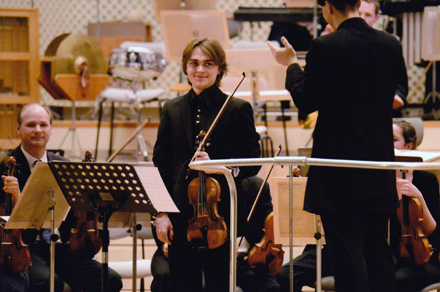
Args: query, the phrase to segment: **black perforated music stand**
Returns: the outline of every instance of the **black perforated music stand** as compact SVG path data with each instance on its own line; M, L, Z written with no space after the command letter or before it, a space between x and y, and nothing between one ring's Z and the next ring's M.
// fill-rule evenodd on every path
M128 164L110 163L68 162L49 162L49 165L67 201L70 205L73 211L84 211L97 212L103 217L103 231L101 235L103 259L102 284L102 292L108 291L108 253L109 239L108 222L112 214L117 211L124 212L131 212L156 214L157 210L150 201L134 167Z

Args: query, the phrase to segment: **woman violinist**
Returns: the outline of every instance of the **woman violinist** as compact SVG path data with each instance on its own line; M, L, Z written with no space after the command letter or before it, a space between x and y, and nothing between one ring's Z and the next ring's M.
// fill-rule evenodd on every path
M396 269L396 281L397 291L419 291L425 287L440 280L440 267L438 257L438 252L434 249L439 246L439 233L436 222L440 219L439 194L439 185L436 175L430 172L417 170L407 172L404 180L400 171L397 171L396 176L397 188L400 201L403 194L418 200L423 211L423 220L420 227L422 232L426 235L434 251L428 262L417 266L412 259L402 256L399 250L399 242L401 237L402 229L399 220L395 217L391 217L390 233L391 239L390 243L395 257L397 258ZM405 121L398 121L393 124L394 145L396 149L403 150L408 150L415 149L417 137L414 127L409 123Z
M184 50L182 58L182 68L192 89L187 94L169 101L164 105L153 155L153 162L158 169L167 188L181 213L175 214L159 214L156 218L156 230L158 239L169 245L169 258L171 283L174 291L200 291L202 286L202 271L204 276L206 291L227 291L229 283L229 238L218 248L197 249L188 242L187 232L189 221L194 217L195 207L191 205L188 195L188 184L199 175L194 170L187 176L188 163L193 157L198 160L237 158L256 158L260 157L259 136L255 129L252 107L248 102L234 98L229 103L207 142L205 151L195 152L201 139L197 137L202 129L207 132L228 96L219 89L221 79L227 71L225 52L216 40L205 38L192 40ZM224 218L226 225L229 231L229 191L226 181L222 176L206 174L216 179L220 186L219 200L216 207L220 216ZM238 184L240 180L257 174L259 167L245 167L233 170ZM243 233L246 223L244 212L244 200L239 196L238 234Z

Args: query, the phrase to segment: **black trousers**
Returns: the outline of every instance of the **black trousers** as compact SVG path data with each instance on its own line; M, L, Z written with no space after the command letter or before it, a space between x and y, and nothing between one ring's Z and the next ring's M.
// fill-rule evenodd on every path
M250 267L248 263L244 258L248 254L238 254L237 263L237 285L245 292L276 292L280 291L280 286L274 276L268 274L268 269L266 266L262 266Z
M68 283L73 292L97 292L101 291L102 281L102 264L96 260L74 256L66 245L62 244L57 244L55 254L55 292L61 292L64 288L64 283ZM46 242L41 241L36 244L31 246L32 265L29 270L30 288L29 292L45 292L49 291L50 285L50 247ZM119 292L122 288L122 280L120 275L109 267L108 274L108 292Z
M312 287L316 281L316 266L317 260L316 245L306 245L301 255L300 255L293 259L293 287L295 292L300 292L304 286L308 286ZM280 285L280 292L290 292L290 270L289 263L286 263L276 275L276 279ZM326 246L322 250L322 260L321 271L322 277L331 276L333 275L330 258Z
M168 259L164 255L163 251L159 247L154 254L151 261L151 270L153 278L150 288L151 292L171 292L172 290L170 280L170 271Z
M392 255L387 241L388 219L389 215L376 213L360 214L351 214L343 212L330 212L321 215L327 247L333 264L333 269L335 280L335 287L337 292L392 292L396 291L395 284L395 269Z
M169 246L169 254L170 276L173 291L190 292L202 291L202 287L205 286L206 292L224 292L229 290L229 242L227 241L219 248L208 250L199 250L191 247L187 240L183 241L176 241L176 232L173 244Z
M428 262L419 266L416 265L408 259L400 259L396 266L396 283L397 291L402 292L417 292L430 285L434 283L438 283L440 280L440 268L438 265L431 262Z
M25 273L15 274L11 272L7 265L1 265L0 268L0 291L5 292L27 292L29 288L29 277L27 272Z

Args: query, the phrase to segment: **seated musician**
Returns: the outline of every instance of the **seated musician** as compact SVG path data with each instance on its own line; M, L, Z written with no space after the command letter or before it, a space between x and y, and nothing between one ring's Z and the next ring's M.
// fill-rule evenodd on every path
M197 200L199 194L188 193L188 185L200 174L193 170L187 175L188 164L191 159L200 160L236 158L260 158L259 136L255 129L252 106L244 100L232 98L219 120L207 142L205 151L196 151L202 139L199 135L202 129L207 133L228 96L219 89L220 82L227 69L227 65L224 51L216 40L207 38L192 40L185 48L182 58L182 68L184 73L188 75L188 81L191 86L190 92L183 96L170 100L164 105L153 155L153 161L159 172L180 213L161 213L156 216L156 232L159 240L168 244L169 253L170 281L173 291L201 291L203 275L206 291L227 291L229 287L229 243L228 238L230 213L229 208L230 196L227 183L223 175L210 175L210 182L214 179L218 181L221 191L215 193L221 201L215 200L219 216L217 219L204 221L203 214L197 211L208 209L207 202L200 200L201 209L190 203L189 194L193 202ZM240 180L257 174L261 167L240 167L233 170L236 181L236 185L240 185ZM244 203L242 198L238 197L238 233L242 234L246 224L244 216ZM228 230L220 230L218 238L209 236L211 226L206 223L222 222L221 216ZM193 224L189 225L189 221L194 217ZM208 194L200 194L203 199ZM210 205L209 210L215 210Z
M24 106L17 118L17 132L21 142L20 146L9 152L8 156L14 156L19 166L18 177L2 176L3 180L0 183L2 189L13 195L13 204L17 201L35 165L39 161L45 162L55 160L67 161L67 159L46 151L46 146L51 135L52 118L51 111L37 103L32 103ZM59 292L63 291L86 292L92 292L101 291L102 264L85 255L75 255L71 252L68 242L72 229L76 227L76 219L71 211L59 229L62 243L56 243L55 262L55 291ZM28 277L28 287L22 286L26 289L14 290L9 291L17 291L46 292L50 290L50 249L49 242L50 230L42 230L38 233L34 230L24 230L24 241L29 244L32 264L27 273ZM110 291L119 292L122 288L122 279L114 270L109 269L108 287ZM0 196L0 201L4 200L3 192Z
M410 197L417 198L420 202L423 208L423 217L422 230L428 237L429 242L433 247L434 253L426 263L418 265L408 258L400 256L399 248L401 232L402 228L397 216L392 216L390 223L390 243L393 254L396 260L396 291L411 292L416 292L431 284L436 283L440 281L440 267L437 248L439 245L439 232L436 221L440 220L439 185L437 177L433 173L425 171L409 171L406 175L406 179L401 179L401 172L396 173L396 180L399 199L401 199L402 194L406 194ZM302 254L293 260L294 280L294 291L301 291L303 286L313 286L316 280L316 245L307 245ZM400 150L408 150L415 149L417 138L415 129L411 124L405 121L393 123L394 147ZM281 291L289 292L289 266L286 264L276 276L281 287ZM331 267L331 262L325 245L322 251L322 276L324 277L333 275Z
M411 198L415 198L419 200L423 209L423 220L421 228L423 232L428 238L429 242L433 247L434 252L427 263L416 265L413 260L399 255L399 239L402 229L400 223L396 217L391 217L390 226L390 244L394 254L397 259L396 268L396 290L406 292L419 291L429 285L440 281L440 275L439 254L437 249L440 245L439 229L437 223L440 219L439 198L439 185L438 180L435 174L427 171L407 171L405 179L401 179L402 174L399 170L397 173L397 187L399 198L404 194ZM416 149L416 144L417 138L415 129L411 124L405 121L400 121L393 124L394 144L396 149L405 150Z
M273 210L269 187L266 182L256 207L253 215L248 225L248 231L246 236L246 240L242 242L244 246L246 241L248 247L245 247L243 253L239 246L237 261L237 285L244 292L274 292L279 291L279 285L274 276L269 275L267 266L260 266L250 267L247 260L249 243L252 246L260 241L264 234L263 230L266 217ZM153 228L153 232L158 248L153 257L151 263L151 269L153 277L151 284L151 292L171 292L168 259L168 247L158 240ZM246 215L248 216L263 182L261 178L255 176L242 180L242 189L246 204Z

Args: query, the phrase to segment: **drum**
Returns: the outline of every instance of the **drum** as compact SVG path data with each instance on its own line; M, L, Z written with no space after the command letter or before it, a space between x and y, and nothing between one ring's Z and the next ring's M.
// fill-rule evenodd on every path
M163 72L166 62L164 58L161 54L144 47L129 47L125 49L117 48L112 51L109 61L109 72L111 76L131 81L149 81L159 76Z

